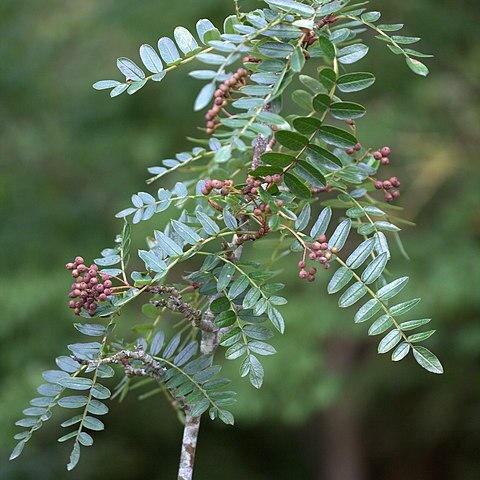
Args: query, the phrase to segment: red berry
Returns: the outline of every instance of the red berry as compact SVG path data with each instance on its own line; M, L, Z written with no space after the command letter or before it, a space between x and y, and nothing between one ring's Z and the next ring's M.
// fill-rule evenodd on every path
M363 146L359 143L358 143L353 147L355 151L360 151L362 147Z
M384 147L380 150L383 156L386 157L390 155L391 153L391 149L387 146Z
M348 155L353 155L355 152L354 148L348 148L347 147L346 152Z

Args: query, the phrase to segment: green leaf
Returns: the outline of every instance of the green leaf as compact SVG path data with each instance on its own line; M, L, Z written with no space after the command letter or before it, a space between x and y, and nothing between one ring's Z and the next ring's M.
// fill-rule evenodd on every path
M310 236L313 238L317 238L319 235L323 235L327 231L332 215L332 209L329 207L327 207L322 210L317 219L310 232Z
M420 342L424 341L432 336L436 331L437 330L429 330L431 331L422 332L411 335L408 337L408 341L412 343Z
M213 313L217 314L221 312L226 311L230 309L230 302L227 298L222 296L213 300L210 305L210 309Z
M101 90L113 88L118 86L122 84L121 83L115 80L102 80L104 81L99 81L93 84L93 88L97 90Z
M230 287L228 294L228 297L232 300L236 298L244 292L249 285L248 277L244 275L241 275L236 279Z
M337 227L331 237L328 243L330 248L335 247L341 250L345 244L351 229L351 223L352 223L350 219L346 219L341 222Z
M406 285L408 283L409 277L402 277L389 283L378 290L375 294L382 300L387 300L393 297L399 293Z
M365 115L366 109L361 105L356 103L350 102L335 102L330 105L330 109L332 116L338 119L342 120L346 120L359 118Z
M206 234L213 236L219 233L220 229L216 223L207 215L201 211L197 210L195 214L198 220L201 224Z
M274 326L279 332L283 334L285 329L285 325L283 317L279 311L279 310L274 307L270 304L267 309L267 314L269 319Z
M378 348L378 353L381 354L385 353L389 351L393 348L401 341L402 335L400 331L396 329L394 329L387 334L380 342Z
M316 168L312 165L302 160L298 160L296 166L294 170L297 175L314 187L320 188L325 186L326 182L325 178L321 172Z
M88 403L87 408L87 412L91 413L95 415L104 415L108 413L108 407L104 404L98 400L93 399Z
M312 17L316 11L311 7L312 6L290 0L265 0L268 5L286 12L295 13L301 16L308 18Z
M138 254L145 264L146 269L157 273L161 273L165 271L167 267L166 263L157 255L152 251L138 250Z
M317 131L321 127L322 123L319 119L312 117L298 117L293 120L293 125L296 130L301 133L307 135L311 135Z
M121 57L117 59L117 66L120 71L124 74L127 79L135 81L141 81L145 79L145 75L143 71L131 60L125 57Z
M377 319L371 326L369 329L368 334L372 336L380 334L384 332L390 328L393 324L393 322L390 316L388 315L383 315Z
M164 252L166 256L173 257L180 256L183 254L183 250L181 246L180 246L169 237L162 232L155 230L154 232L155 238L157 242L157 246Z
M69 396L61 398L58 401L58 405L64 408L68 408L71 409L84 407L88 403L88 399L87 397L82 395L77 395L79 396Z
M150 354L153 356L157 355L161 350L163 346L165 338L165 336L164 332L160 331L156 333L151 342L150 349Z
M309 203L306 203L302 209L295 222L295 228L297 231L301 231L305 229L308 224L310 220L311 214L311 207Z
M77 390L88 390L93 384L92 380L88 378L76 377L66 377L59 380L58 384L66 388Z
M88 324L74 323L74 327L80 332L85 335L90 336L101 336L105 335L106 331L106 327L102 325L98 324Z
M290 150L297 151L303 149L309 142L308 138L298 133L285 130L281 130L275 133L275 137L278 143L282 145Z
M166 37L161 37L158 42L158 47L161 56L167 65L175 64L180 60L180 56L178 52L177 48L174 42L170 38Z
M220 292L228 287L230 283L235 272L235 266L230 263L225 263L222 268L218 276L217 285L217 291Z
M424 319L413 320L400 323L400 327L403 331L407 331L412 330L429 323L432 320L428 318Z
M367 55L369 48L368 46L358 43L360 44L355 44L347 46L341 49L337 53L337 57L339 62L343 64L352 64L358 61Z
M181 26L179 26L174 29L174 37L177 44L180 49L183 53L187 55L199 49L199 46L192 34L185 28Z
M87 433L82 431L82 432L79 433L78 438L81 445L85 446L89 446L93 445L93 438Z
M356 282L345 291L340 298L338 303L341 308L345 308L351 306L363 297L367 292L366 288L361 282Z
M428 68L421 62L415 59L413 59L407 56L406 60L407 64L412 71L417 74L422 76L426 76L430 73L429 72ZM414 353L415 355L415 350Z
M13 460L20 456L22 452L27 441L28 440L23 440L19 442L18 442L15 447L11 453L9 457L9 460Z
M420 298L418 298L408 301L392 306L389 310L392 315L397 316L401 315L405 313L406 313L412 309L420 302Z
M382 254L375 258L367 267L362 274L361 278L363 283L368 284L372 283L380 277L384 270L388 261L388 257L386 253L382 253Z
M322 114L326 112L330 106L331 102L331 99L329 95L322 93L320 93L314 97L312 101L312 103L314 110L318 113Z
M410 345L405 342L401 342L396 348L392 354L392 361L399 361L406 357L410 350Z
M187 244L194 245L200 241L201 237L190 227L179 221L174 219L171 223L175 231Z
M70 460L67 466L67 470L70 471L74 469L78 463L80 458L80 444L76 441L74 444L74 446L70 455Z
M413 347L413 353L414 357L418 364L428 371L438 374L443 374L444 370L439 360L431 351L424 347L420 346Z
M265 356L270 355L277 353L276 349L272 346L264 342L255 340L253 341L249 341L248 344L249 349L255 353Z
M317 145L313 144L309 144L307 148L307 161L318 167L320 167L330 172L338 170L343 166L341 160L328 150Z
M249 381L254 387L258 389L262 387L264 376L264 371L263 367L258 359L253 355L248 355L249 371L248 369Z
M346 263L351 269L357 269L365 262L372 252L374 248L375 242L375 238L369 238L363 242L353 251L351 255L347 258Z
M98 383L97 383L91 388L91 393L93 397L101 400L110 398L111 394L110 390L106 387Z
M161 73L163 70L163 65L161 60L159 56L154 48L147 44L143 44L140 48L140 56L146 68L152 73Z
M286 185L289 189L291 193L300 198L307 199L311 197L311 193L309 188L304 184L295 176L287 171L284 176L284 180Z
M340 267L335 273L332 277L327 287L327 291L329 294L333 294L339 291L349 283L353 276L353 272L346 267Z
M262 155L261 158L262 162L268 165L278 166L283 168L288 166L295 161L295 157L291 155L283 153L273 152L269 152Z
M354 319L355 323L360 323L365 321L369 319L375 315L381 308L382 304L375 299L371 299L364 304L357 312Z
M258 47L258 50L261 54L271 58L285 58L292 54L294 47L288 43L284 43L268 41L262 44Z
M375 83L375 77L373 74L366 72L359 72L355 73L348 73L339 77L337 82L338 88L341 92L346 93L358 92L367 88L371 86Z
M357 139L350 133L342 129L329 125L325 125L320 128L319 133L319 137L325 142L332 145L343 148L348 148L352 147L357 143Z

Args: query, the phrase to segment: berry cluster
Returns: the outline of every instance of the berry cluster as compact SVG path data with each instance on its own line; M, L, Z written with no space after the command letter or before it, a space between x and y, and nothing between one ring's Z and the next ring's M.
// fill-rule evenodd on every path
M212 107L205 116L206 124L206 133L210 135L212 134L219 123L218 116L223 108L228 104L228 98L232 96L233 91L245 85L246 85L246 79L249 73L243 68L239 68L234 75L229 79L220 84L214 95L214 102Z
M66 269L70 270L75 283L72 284L69 296L72 300L69 301L69 308L73 309L76 315L80 315L82 308L86 310L89 315L93 316L98 307L98 302L106 301L108 296L112 294L112 283L109 275L98 272L98 266L93 264L88 267L84 264L84 259L78 255L73 263L66 263Z
M354 147L348 148L345 150L348 155L353 155L361 150L362 146L360 143L357 143Z
M252 196L258 194L258 188L263 185L267 183L266 188L267 190L271 185L280 183L282 180L281 174L275 174L273 175L269 175L265 176L264 180L256 179L252 176L248 176L246 180L246 186L242 188L242 193L246 195Z
M321 234L316 241L307 244L304 253L304 257L298 264L298 268L300 269L299 276L301 278L311 282L315 281L316 267L311 267L306 271L306 264L305 257L308 249L310 252L308 258L321 264L327 271L330 267L329 260L339 251L337 247L329 247L326 235Z
M373 156L375 159L380 161L381 165L388 165L390 162L389 156L391 153L391 151L390 147L386 146L379 150L375 152L374 152Z
M384 198L386 202L391 203L395 199L400 196L400 191L398 188L401 184L397 177L392 177L388 180L382 181L375 181L374 185L377 190L384 190ZM397 190L392 190L393 188L397 188Z
M226 196L230 193L233 186L233 180L223 180L225 181L215 179L211 180L207 178L204 185L201 189L201 193L204 195L208 195L214 190L218 190L222 196Z

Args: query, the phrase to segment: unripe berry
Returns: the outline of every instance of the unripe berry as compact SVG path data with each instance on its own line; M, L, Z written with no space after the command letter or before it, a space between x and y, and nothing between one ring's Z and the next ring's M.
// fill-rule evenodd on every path
M283 207L284 205L284 201L282 200L276 200L275 203L277 207Z
M400 182L397 177L391 177L390 179L391 185L395 187L399 187L401 185Z
M362 147L363 146L359 143L358 143L353 147L355 151L360 151Z
M75 263L77 263L77 265L85 263L84 262L84 261L83 257L79 256L78 255L75 259Z
M104 286L105 288L109 288L112 287L112 281L107 279L107 280L104 281Z
M331 266L329 263L325 263L324 265L324 269L326 270L330 269L330 265Z
M101 293L98 298L101 301L106 301L107 299L107 295L105 293Z
M333 254L337 254L339 250L338 247L332 247L330 251Z
M348 148L347 147L346 152L348 155L353 155L355 152L354 148Z
M298 262L298 267L301 269L305 268L306 264L306 262L302 260Z
M383 182L383 188L386 190L390 190L392 187L392 185L390 181L387 180Z
M318 237L318 241L321 243L323 243L327 242L327 238L325 234L323 234Z
M376 160L380 160L383 156L381 152L380 151L376 151L373 155L373 156Z
M74 269L72 272L72 277L76 278L77 277L81 274L77 271L79 270Z
M316 267L310 267L308 271L310 273L308 274L314 275L315 275L315 274L317 271Z
M396 190L392 192L392 194L393 198L397 198L400 197L401 194L399 190Z
M380 161L382 165L388 165L390 163L390 159L387 157L382 157L381 161Z
M384 196L384 200L389 203L393 201L393 195L388 192L385 192Z
M377 181L374 183L375 189L379 190L383 189L383 183L381 181Z
M387 146L384 147L380 150L383 156L386 157L390 155L391 153L391 149Z
M71 263L67 263L65 266L66 269L69 270L73 270L74 268L74 263L70 262Z
M332 253L329 251L328 251L324 253L325 258L328 260L330 260L332 257Z
M281 182L281 175L279 174L274 174L272 178L274 183L277 183Z
M320 250L322 245L320 244L322 243L317 242L313 242L312 245L312 249L315 250Z
M312 260L315 260L316 258L316 254L312 252L312 253L309 254L309 258Z
M302 279L306 279L308 276L308 272L306 270L302 269L299 273L299 277Z

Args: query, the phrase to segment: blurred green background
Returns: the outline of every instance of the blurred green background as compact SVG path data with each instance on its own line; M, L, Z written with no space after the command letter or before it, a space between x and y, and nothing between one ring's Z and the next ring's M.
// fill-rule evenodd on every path
M371 52L358 66L377 75L376 85L355 98L366 103L370 114L358 124L362 143L374 146L391 145L394 151L390 172L401 177L405 215L420 225L402 232L412 262L403 261L397 251L393 272L412 276L406 295L424 297L417 310L418 316L433 316L438 333L427 343L441 358L447 372L441 377L426 373L409 359L397 364L376 354L376 339L367 338L365 325L353 325L352 312L339 310L325 292L326 275L310 286L296 280L295 258L286 258L282 280L288 282L287 334L273 342L280 354L266 360L266 382L259 392L240 379L234 383L239 395L236 426L231 428L203 419L196 473L197 480L238 479L413 480L480 479L480 205L479 124L480 32L473 20L480 15L480 3L464 0L373 1L371 7L382 9L384 22L406 22L405 34L425 37L421 49L435 54L428 79L417 78L382 43L370 38ZM38 386L41 374L76 336L65 300L70 283L63 265L77 254L94 259L102 248L109 246L121 225L113 214L127 205L130 194L145 188L146 168L189 146L183 139L202 118L190 108L200 83L187 77L185 68L170 75L159 85L150 85L133 97L124 95L114 100L90 88L94 80L119 77L114 64L118 55L138 59L138 46L170 34L176 24L193 28L197 19L207 17L217 24L232 8L227 0L185 0L181 2L142 0L0 1L0 212L3 226L0 231L0 359L0 480L175 478L182 430L169 406L158 396L139 403L132 397L120 405L112 403L106 431L95 436L96 447L83 450L80 466L70 475L64 470L70 446L55 443L61 431L57 416L32 438L20 460L10 463L6 460L13 445L14 423ZM237 363L226 365L226 373L235 375ZM135 238L139 241L153 225L147 225Z

